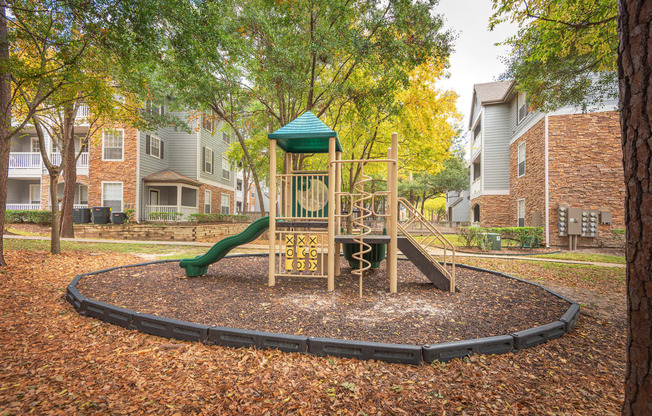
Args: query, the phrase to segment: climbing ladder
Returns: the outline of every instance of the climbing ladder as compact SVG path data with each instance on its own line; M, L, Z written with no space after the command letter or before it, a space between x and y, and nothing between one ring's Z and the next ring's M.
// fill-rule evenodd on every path
M408 215L408 219L402 224L398 221L397 226L398 230L404 238L398 238L398 247L438 289L453 292L456 290L455 285L455 248L453 244L445 238L443 234L426 219L409 201L404 198L398 198L399 207L404 207ZM422 230L427 231L428 235L420 242L408 231L413 224L420 224ZM428 248L435 247L438 242L443 250L443 264L441 264L428 252ZM446 267L448 254L450 252L450 257L451 271Z

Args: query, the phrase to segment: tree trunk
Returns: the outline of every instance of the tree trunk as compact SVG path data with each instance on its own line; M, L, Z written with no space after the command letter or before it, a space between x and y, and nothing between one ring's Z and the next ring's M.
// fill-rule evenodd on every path
M10 72L2 72L0 75L0 111L2 111L2 117L0 120L0 230L4 233L5 218L8 183L8 173L11 133L11 93ZM0 68L7 68L4 64L8 62L9 58L9 45L7 35L6 0L0 0L0 64ZM4 258L3 243L3 238L0 238L0 267L6 266L6 262Z
M62 175L64 182L63 198L61 207L60 218L60 237L74 238L74 231L72 218L76 180L76 158L74 129L75 111L74 107L76 103L72 102L64 107L63 137L64 141L61 157L62 159Z
M652 2L644 0L620 0L618 27L619 38L618 69L620 96L620 116L626 191L625 218L627 233L626 243L628 308L627 349L628 358L625 382L625 397L622 415L652 415L652 185L652 129L651 125L652 103L652 53L650 49L652 25Z
M50 199L52 216L51 233L51 248L50 252L53 254L61 254L60 240L59 217L58 199L57 190L58 179L59 175L57 174L50 173L49 179L50 185Z

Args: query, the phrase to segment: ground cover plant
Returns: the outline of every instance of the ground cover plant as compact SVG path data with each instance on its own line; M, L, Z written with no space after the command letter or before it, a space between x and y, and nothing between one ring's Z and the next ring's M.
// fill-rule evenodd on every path
M562 338L523 352L499 356L477 356L442 364L412 366L244 349L233 349L188 342L171 341L125 329L78 315L64 299L65 288L76 273L142 261L140 257L122 253L71 251L55 257L42 251L8 250L10 266L1 271L4 283L0 289L0 362L0 413L133 414L374 414L492 414L503 415L554 414L558 415L619 414L623 399L623 380L625 368L625 290L624 269L559 265L553 267L532 262L494 259L462 259L474 264L509 272L545 284L583 303L583 313L575 330Z

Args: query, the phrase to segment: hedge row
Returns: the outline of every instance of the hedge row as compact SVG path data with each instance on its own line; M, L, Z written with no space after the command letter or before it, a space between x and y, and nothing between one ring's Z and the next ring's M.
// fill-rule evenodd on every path
M466 247L478 247L485 250L488 243L483 233L493 233L500 234L502 240L508 244L510 241L520 247L528 246L537 247L544 242L544 231L543 227L494 227L490 228L472 227L461 227L459 233Z
M229 222L246 222L250 219L245 215L239 215L225 214L215 213L205 214L197 213L195 214L190 214L188 215L190 222L199 223Z
M5 219L5 223L31 223L45 225L50 225L52 218L52 214L50 210L6 210Z

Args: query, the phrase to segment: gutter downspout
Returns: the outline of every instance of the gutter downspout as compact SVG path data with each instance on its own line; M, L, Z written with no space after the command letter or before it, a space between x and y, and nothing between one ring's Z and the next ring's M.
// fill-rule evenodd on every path
M546 247L550 247L550 238L549 215L550 217L549 208L549 123L548 116L546 113L545 120L545 141L544 147L545 169L545 225Z
M135 208L134 216L137 223L140 223L141 214L140 211L141 200L142 198L140 186L141 179L140 174L140 147L141 139L139 130L136 130L136 171L135 204L134 210Z

